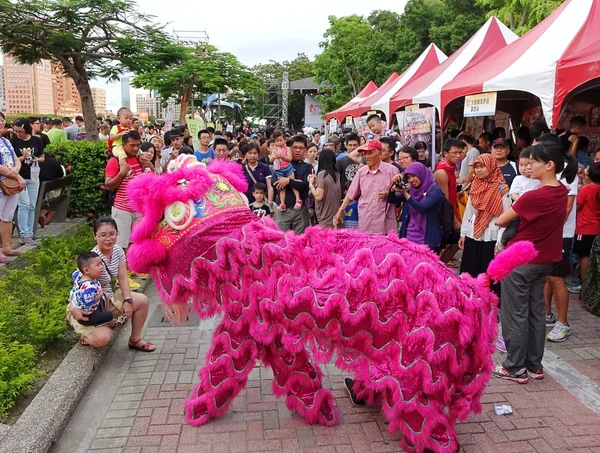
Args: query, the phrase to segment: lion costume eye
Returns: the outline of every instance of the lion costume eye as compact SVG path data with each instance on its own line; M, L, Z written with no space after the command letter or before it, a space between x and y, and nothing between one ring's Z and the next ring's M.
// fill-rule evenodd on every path
M165 210L165 219L171 228L178 230L182 230L189 226L193 219L196 213L194 204L192 200L188 200L187 202L178 201L168 206Z

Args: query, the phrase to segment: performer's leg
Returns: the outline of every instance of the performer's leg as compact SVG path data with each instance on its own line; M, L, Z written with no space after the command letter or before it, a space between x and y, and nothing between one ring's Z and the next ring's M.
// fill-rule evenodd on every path
M206 363L199 373L200 381L195 388L192 395L186 402L186 418L188 423L198 426L203 425L213 418L227 412L229 406L238 393L245 388L249 373L262 352L250 335L247 328L239 332L226 331L221 323L217 328L213 337L212 344L206 356Z
M277 396L287 395L286 404L289 410L295 410L309 423L317 423L328 426L332 426L338 423L338 412L334 405L334 399L331 390L322 388L322 380L323 374L319 367L311 365L309 354L304 350L293 354L284 349L279 339L275 339L274 344L266 348L263 360L266 366L270 366L274 372L273 393Z

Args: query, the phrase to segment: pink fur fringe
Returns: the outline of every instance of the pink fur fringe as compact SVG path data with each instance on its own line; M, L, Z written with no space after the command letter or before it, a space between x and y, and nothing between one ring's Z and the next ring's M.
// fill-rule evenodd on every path
M454 423L482 410L480 401L493 367L492 357L497 331L497 297L489 290L488 279L500 280L536 255L530 243L517 243L497 256L487 273L476 279L466 275L455 276L426 248L393 236L368 236L358 232L310 228L302 236L280 232L271 220L252 221L240 228L232 228L215 242L209 255L204 242L182 239L169 255L161 253L151 237L166 205L178 200L197 199L212 181L204 169L186 169L161 177L135 178L129 189L144 217L133 234L134 243L128 252L128 262L134 270L150 270L166 304L192 304L203 319L222 313L224 318L215 331L198 384L186 404L187 422L199 426L226 412L236 395L247 385L248 376L258 359L274 370L273 391L276 396L285 396L288 409L297 411L308 423L336 424L339 418L331 391L322 387L322 372L314 363L327 363L336 353L336 366L355 376L355 391L370 402L379 397L391 431L402 430L402 446L409 451L453 452L457 446ZM245 188L239 165L213 163L208 171L226 176L239 191ZM195 259L182 263L177 256L182 248ZM183 188L176 186L183 177L193 182ZM139 201L152 195L152 204Z

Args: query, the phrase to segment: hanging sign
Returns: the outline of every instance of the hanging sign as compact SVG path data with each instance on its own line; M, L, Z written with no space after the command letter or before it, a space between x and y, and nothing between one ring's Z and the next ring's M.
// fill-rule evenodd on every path
M488 93L484 93L465 97L464 110L464 117L470 117L491 116L495 115L496 110L497 92L492 92Z
M347 115L345 119L345 127L349 128L353 127L353 117L351 115Z

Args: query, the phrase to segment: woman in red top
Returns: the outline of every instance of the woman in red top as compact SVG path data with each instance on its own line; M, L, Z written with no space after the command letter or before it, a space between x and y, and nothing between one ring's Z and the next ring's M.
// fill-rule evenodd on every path
M493 373L496 377L524 384L528 382L528 376L534 379L543 379L543 371L542 360L544 352L546 328L545 321L544 285L554 263L562 260L562 232L567 213L568 192L564 185L557 179L557 174L562 172L562 176L570 184L577 174L578 164L574 157L565 154L559 142L546 141L531 147L531 155L528 166L532 178L540 181L540 188L523 194L508 211L504 212L496 222L499 227L507 227L513 219L520 217L519 229L508 245L514 242L525 240L533 243L539 254L528 264L517 268L501 284L501 308L502 332L507 350L506 360Z
M585 280L587 273L591 248L596 236L600 234L600 163L593 163L588 170L588 175L590 183L583 186L577 197L577 204L576 235L573 248L573 252L578 256L582 282Z

